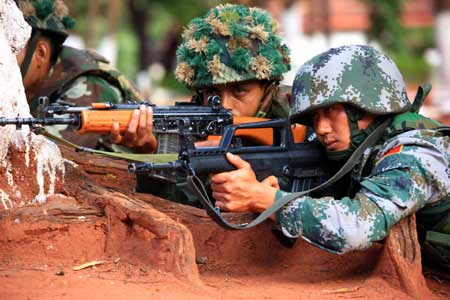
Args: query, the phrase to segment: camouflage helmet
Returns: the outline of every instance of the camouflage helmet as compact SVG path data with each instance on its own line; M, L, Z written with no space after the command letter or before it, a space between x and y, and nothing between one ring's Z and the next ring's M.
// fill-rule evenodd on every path
M331 49L314 57L303 65L297 73L292 88L293 105L290 118L294 122L312 125L308 114L320 107L324 107L339 103L347 103L363 111L378 115L384 115L403 112L408 110L410 106L403 78L395 63L387 56L372 47L360 45L350 45Z
M63 0L18 0L17 2L19 7L22 12L25 19L33 29L37 29L54 35L64 41L68 34L67 30L73 28L75 21L68 16L68 9Z
M282 80L282 74L290 69L289 48L281 42L281 38L277 33L277 22L263 9L238 5L227 4L214 7L203 16L192 20L182 34L182 41L177 50L177 58L178 62L175 74L177 79L191 88L196 89L213 85L252 80Z

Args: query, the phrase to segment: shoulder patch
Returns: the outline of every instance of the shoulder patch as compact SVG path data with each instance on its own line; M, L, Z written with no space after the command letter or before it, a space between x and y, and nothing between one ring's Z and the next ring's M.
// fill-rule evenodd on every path
M382 157L383 158L387 156L394 155L392 154L400 153L402 151L403 147L403 145L399 145L395 147L386 152Z
M401 152L403 148L403 145L399 145L395 147L386 152L376 163L376 165L377 165L387 157L392 156L390 155L396 154Z

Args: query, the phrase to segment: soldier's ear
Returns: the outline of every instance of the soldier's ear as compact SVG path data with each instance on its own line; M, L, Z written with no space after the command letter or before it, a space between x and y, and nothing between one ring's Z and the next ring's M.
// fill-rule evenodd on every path
M52 53L52 45L50 40L46 38L40 38L38 42L37 43L36 48L34 52L34 58L36 61L36 67L38 68L45 67L50 64Z
M374 120L375 118L375 116L371 114L366 112L363 117L359 120L357 121L358 123L358 128L362 130L366 129Z

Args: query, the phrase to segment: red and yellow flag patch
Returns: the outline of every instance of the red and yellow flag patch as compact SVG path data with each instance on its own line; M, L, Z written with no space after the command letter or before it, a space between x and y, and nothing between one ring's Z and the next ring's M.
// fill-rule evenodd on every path
M389 156L394 154L399 153L402 151L403 145L400 145L391 149L383 155L383 158L387 156Z
M403 145L399 145L391 149L384 154L376 163L377 166L384 158L385 158L391 155L396 154L401 152L403 148Z

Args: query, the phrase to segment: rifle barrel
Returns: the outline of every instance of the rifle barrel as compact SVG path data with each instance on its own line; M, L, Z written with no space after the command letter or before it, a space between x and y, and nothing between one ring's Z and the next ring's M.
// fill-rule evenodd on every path
M53 125L78 125L78 118L74 117L75 118L26 118L18 117L10 118L0 117L0 126L13 125L19 126L24 125L28 125L33 126L40 125L44 126Z

